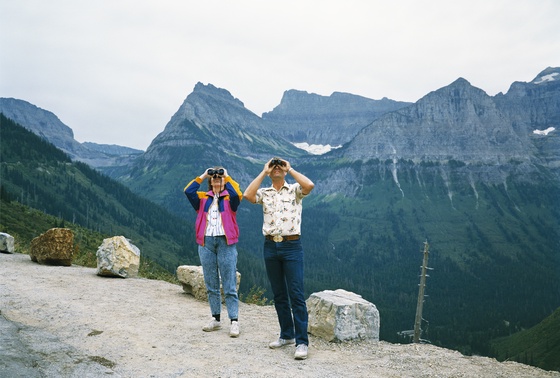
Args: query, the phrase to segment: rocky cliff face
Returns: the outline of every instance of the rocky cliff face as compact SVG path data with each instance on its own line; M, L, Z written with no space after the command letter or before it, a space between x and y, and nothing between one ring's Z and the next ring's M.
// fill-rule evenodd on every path
M88 154L88 151L81 146L74 138L72 129L62 123L56 115L49 111L40 108L25 101L12 98L0 98L0 111L8 118L13 120L29 130L40 136L64 151L75 157L81 155Z
M175 161L182 159L180 155L192 157L198 155L204 159L205 152L215 161L223 160L227 156L243 159L267 159L274 154L285 156L300 156L306 153L302 150L298 149L278 134L268 128L266 123L259 117L245 108L242 102L235 98L226 90L217 88L210 84L206 85L198 83L166 126L163 132L156 137L147 150L139 165L146 163L150 164L171 159ZM168 155L171 150L173 156Z
M410 105L410 103L394 101L386 98L379 100L374 100L359 96L346 93L335 92L328 97L296 90L288 90L284 94L280 104L271 111L262 115L263 119L274 124L275 129L288 140L297 143L304 142L311 144L338 146L351 141L361 129L384 114Z
M470 85L465 79L459 79L448 86L430 93L411 106L384 115L360 131L356 137L344 148L333 152L334 156L355 160L410 160L417 163L423 161L446 163L451 160L460 161L471 165L502 166L511 164L522 165L530 171L535 165L545 165L558 173L559 155L558 120L560 112L560 80L556 80L558 69L550 69L540 74L532 83L515 83L507 94L490 97L483 91ZM546 136L534 131L548 129ZM541 77L548 77L548 81L542 81Z
M528 138L531 145L533 157L535 161L548 167L557 172L560 168L560 68L553 68L549 67L537 75L535 79L528 83L518 82L513 83L505 95L499 94L494 98L496 103L509 118L516 133L522 138Z
M427 95L411 106L385 115L362 130L343 152L343 156L356 160L379 159L402 159L416 161L446 161L451 159L474 163L504 163L512 159L528 160L530 155L530 143L527 135L524 137L516 133L508 116L502 112L493 99L481 90L473 87L465 79L459 79L450 85Z
M261 118L246 109L241 101L235 98L226 90L198 83L166 126L140 158L135 160L136 153L114 156L98 148L90 148L75 141L71 130L53 114L20 100L0 99L0 108L6 115L52 142L78 160L84 161L107 172L119 172L115 177L125 175L127 170L139 171L162 164L193 163L194 159L202 159L201 163L239 164L242 173L248 172L242 165L263 161L274 155L300 159L309 155L289 142L297 142L336 146L346 143L345 147L319 159L343 158L350 161L377 159L381 160L446 163L452 160L472 165L498 166L512 164L531 170L537 165L545 166L558 176L560 171L560 68L547 68L529 83L514 82L507 93L491 97L462 78L425 96L414 104L383 99L378 101L337 91L328 97L295 90L286 91L280 104Z

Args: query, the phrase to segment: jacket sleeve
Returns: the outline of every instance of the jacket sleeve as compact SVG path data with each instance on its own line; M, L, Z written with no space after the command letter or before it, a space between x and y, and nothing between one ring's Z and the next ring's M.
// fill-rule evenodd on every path
M226 179L225 187L230 197L230 206L232 210L232 211L236 212L239 205L242 199L242 193L239 187L239 184L235 181L229 176Z
M184 192L195 211L199 211L200 202L200 198L197 191L200 187L200 185L202 181L199 176L195 178L184 188Z

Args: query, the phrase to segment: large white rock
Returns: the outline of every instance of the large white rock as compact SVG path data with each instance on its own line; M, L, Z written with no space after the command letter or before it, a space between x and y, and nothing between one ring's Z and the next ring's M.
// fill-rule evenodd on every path
M360 295L340 289L334 291L328 290L312 294L306 302L309 315L308 332L329 341L347 341L357 339L366 339L379 341L379 333L380 321L379 312L375 305L363 299Z
M185 292L194 296L196 299L206 301L207 299L207 290L205 285L202 266L197 266L183 265L178 267L176 272L177 278L181 283ZM240 272L236 272L236 285L238 291L239 289L241 276ZM223 292L223 288L221 288L222 302L224 302L225 298Z
M14 237L6 233L0 232L0 252L9 253L14 253L15 248L14 247Z
M97 258L97 275L103 276L120 277L124 278L131 277L137 277L140 263L140 250L127 239L123 236L115 236L115 237L104 239L102 244L98 249L96 254Z

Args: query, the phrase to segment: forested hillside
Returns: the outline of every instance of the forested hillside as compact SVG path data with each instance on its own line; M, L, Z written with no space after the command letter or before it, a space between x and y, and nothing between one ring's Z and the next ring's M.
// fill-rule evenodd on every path
M492 355L496 357L499 361L515 361L539 367L543 369L560 371L560 307L554 313L537 325L529 329L524 330L507 337L503 337L493 341L491 345L492 349Z
M141 255L155 261L173 274L179 265L199 265L197 250L193 232L193 225L184 219L174 215L155 204L133 193L123 185L99 173L83 163L72 162L67 155L49 143L0 114L0 198L0 231L13 234L22 239L15 241L26 245L33 238L53 227L69 226L75 224L107 237L122 235L126 237L141 250ZM80 231L76 236L77 249L94 256L102 240ZM33 214L33 209L56 217L57 221L50 223ZM254 270L261 270L259 261L248 259L243 255L239 258L243 266L259 265ZM244 279L242 292L248 292L253 285L249 279Z
M426 332L423 337L436 344L460 350L465 353L488 354L488 340L534 325L552 313L559 305L558 252L560 208L557 200L560 196L559 186L545 176L540 180L531 182L511 176L503 184L493 185L478 182L474 191L465 167L457 162L444 167L437 164L416 164L404 161L398 162L399 186L394 182L391 168L393 162L371 161L367 162L328 164L330 168L346 172L346 177L360 177L361 186L355 187L357 196L349 198L339 195L308 197L303 226L307 258L308 291L313 291L328 282L329 288L340 287L359 293L379 307L382 321L381 333L384 340L398 341L397 332L413 328L424 240L430 244L429 267L433 267L427 282L423 328ZM318 158L316 163L297 168L317 181L328 169ZM449 187L444 181L441 169L449 170ZM347 185L351 187L356 184L350 180Z

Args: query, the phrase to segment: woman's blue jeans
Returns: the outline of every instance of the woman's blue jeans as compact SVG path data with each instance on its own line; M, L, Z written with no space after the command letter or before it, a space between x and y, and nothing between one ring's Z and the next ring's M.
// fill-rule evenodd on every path
M205 236L205 246L198 246L198 251L203 270L204 280L207 289L209 305L212 315L217 315L221 313L221 305L220 276L229 318L234 319L238 319L238 298L236 281L237 261L237 254L236 244L231 245L227 245L225 236Z
M274 297L274 303L280 326L280 338L285 339L295 339L297 345L303 344L308 345L308 336L307 332L308 322L308 316L304 294L304 289L303 248L300 240L288 241L277 243L270 240L265 240L264 247L264 259L267 273L271 286Z

